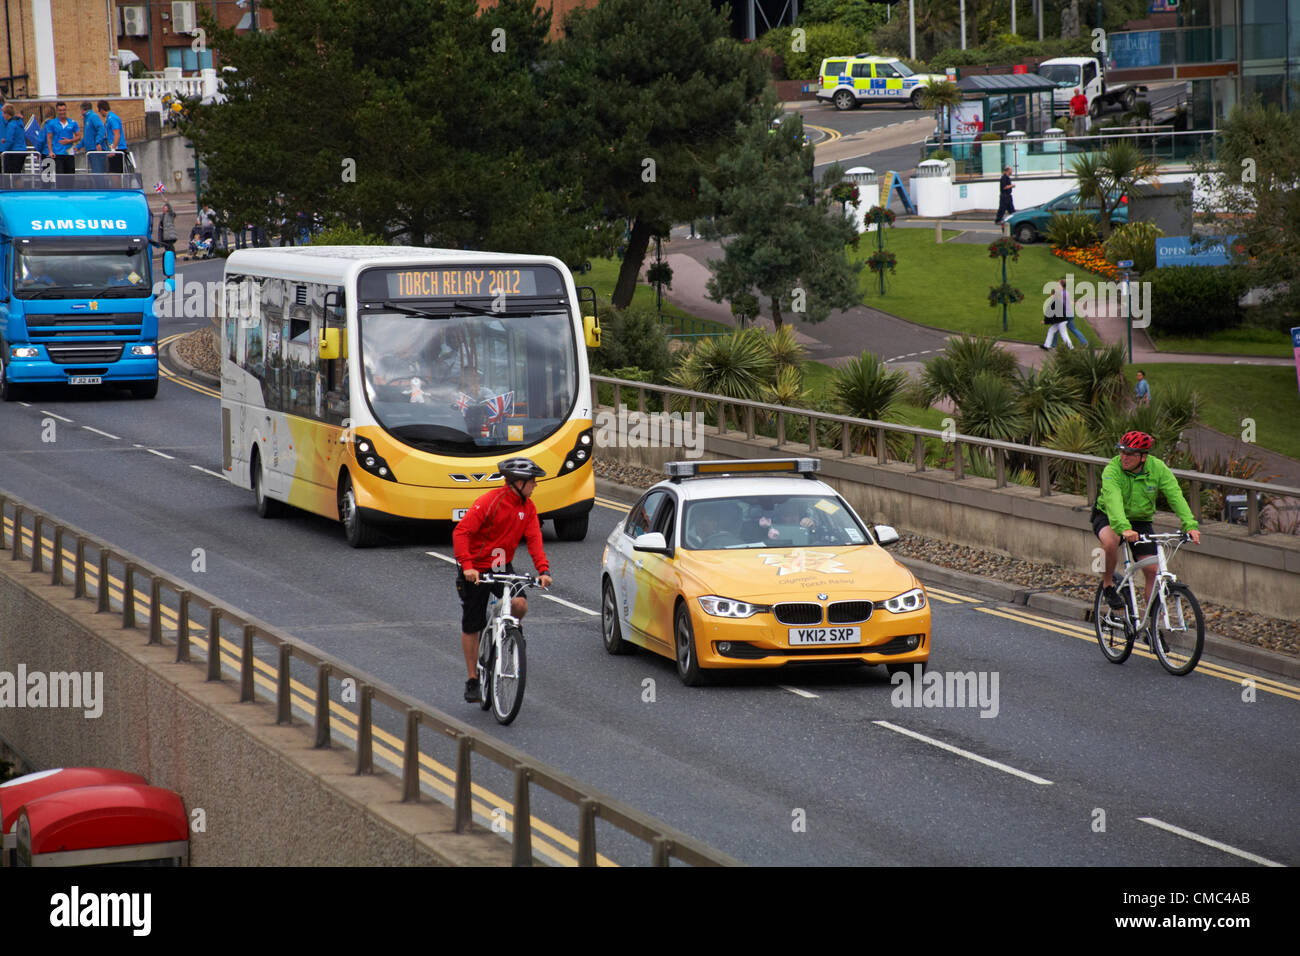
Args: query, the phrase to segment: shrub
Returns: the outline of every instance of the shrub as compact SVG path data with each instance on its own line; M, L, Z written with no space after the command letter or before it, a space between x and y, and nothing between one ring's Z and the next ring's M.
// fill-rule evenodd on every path
M312 235L311 240L312 245L319 246L387 245L386 240L379 236L367 232L359 227L343 224L328 227Z
M1129 223L1116 227L1110 238L1103 244L1107 260L1113 263L1125 260L1132 260L1134 271L1144 274L1156 268L1156 239L1166 234L1152 222L1141 221Z
M792 30L788 27L781 27L770 30L759 41L763 49L770 51L784 62L784 75L776 78L806 80L817 76L822 60L829 57L853 56L865 51L869 45L871 37L866 33L838 23L820 23L803 27L806 31L803 51L792 50Z
M1099 241L1099 232L1097 224L1090 214L1083 212L1053 213L1047 228L1046 237L1052 247L1063 248L1080 248L1092 245Z
M641 369L652 376L651 381L663 382L673 363L660 319L654 311L635 308L624 310L609 308L601 316L602 343L600 348L589 350L592 369L602 374L605 370L633 367Z
M1248 277L1242 268L1234 266L1203 267L1199 266L1180 266L1155 269L1144 277L1151 282L1151 299L1150 303L1152 328L1157 334L1198 336L1239 326L1245 314L1238 301L1249 287Z

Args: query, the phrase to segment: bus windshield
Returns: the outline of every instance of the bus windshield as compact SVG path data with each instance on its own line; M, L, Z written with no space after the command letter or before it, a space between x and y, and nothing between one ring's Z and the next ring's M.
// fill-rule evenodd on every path
M144 239L95 239L72 238L66 239L19 240L15 242L13 285L15 296L24 299L51 298L142 298L151 295L149 245Z
M429 452L459 455L493 455L543 439L564 423L576 399L575 336L568 311L548 307L493 315L453 313L432 318L398 312L363 312L359 317L366 397L379 424L400 441Z

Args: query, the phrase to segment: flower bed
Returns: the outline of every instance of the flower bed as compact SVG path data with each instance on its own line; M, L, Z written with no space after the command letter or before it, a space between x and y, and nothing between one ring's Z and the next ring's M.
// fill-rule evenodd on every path
M1052 254L1067 261L1113 281L1122 279L1122 272L1108 261L1105 256L1102 245L1098 243L1088 247L1052 248Z

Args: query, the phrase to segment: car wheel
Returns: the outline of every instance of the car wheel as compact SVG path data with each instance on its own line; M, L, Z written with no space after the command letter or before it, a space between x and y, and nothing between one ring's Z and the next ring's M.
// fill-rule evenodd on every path
M589 515L583 515L575 518L554 519L555 531L558 539L562 541L584 541L588 529Z
M1089 109L1089 114L1092 119L1097 119L1101 116L1102 110L1102 104L1101 97L1097 96L1091 103Z
M1123 106L1127 112L1132 112L1135 108L1138 101L1137 91L1131 90L1125 93L1122 99Z
M268 519L280 517L284 510L283 504L277 500L269 498L265 490L265 471L258 450L254 447L251 465L252 487L255 497L257 513L260 517Z
M616 598L611 581L605 577L602 588L602 634L605 647L609 654L621 656L632 653L635 649L634 645L622 639Z
M832 101L836 109L840 111L845 111L853 109L858 105L856 98L853 93L847 90L839 90L832 96Z
M357 504L355 491L349 476L345 471L340 480L338 491L338 508L348 544L354 548L367 548L377 543L380 535L372 523L366 520L360 512Z
M706 676L700 667L689 611L685 603L679 603L675 614L674 629L674 639L678 674L683 683L688 686L701 686L707 682Z
M1038 238L1036 229L1031 223L1025 222L1017 225L1014 230L1014 237L1017 242L1025 245L1034 243Z
M921 102L922 92L918 90L913 92L910 98L910 106L915 109L922 109Z

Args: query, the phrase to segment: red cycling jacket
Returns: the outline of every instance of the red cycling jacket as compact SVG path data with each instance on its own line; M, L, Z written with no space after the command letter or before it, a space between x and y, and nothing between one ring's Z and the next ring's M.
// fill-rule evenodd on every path
M455 527L453 534L454 554L461 569L493 570L494 552L500 551L496 558L504 558L498 569L510 562L521 539L526 536L528 549L539 574L549 574L549 566L544 550L536 507L530 499L522 499L510 487L502 487L486 493L479 498Z

